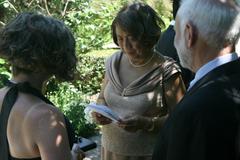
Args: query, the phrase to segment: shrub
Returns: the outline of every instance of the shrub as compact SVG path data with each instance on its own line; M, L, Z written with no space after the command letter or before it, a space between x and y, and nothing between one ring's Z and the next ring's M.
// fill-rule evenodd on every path
M85 53L91 50L95 49L102 49L103 45L111 40L111 25L113 18L114 14L112 14L116 12L118 6L114 3L109 4L106 6L100 3L97 7L97 8L91 5L87 6L84 10L76 11L74 11L68 14L65 18L65 23L73 29L77 43L77 51L80 53Z
M88 123L84 117L84 111L85 107L89 102L89 101L85 95L74 87L75 86L67 82L59 83L56 85L51 84L52 82L48 85L47 90L51 91L47 91L47 95L50 100L67 116L73 125L76 130L76 134L79 135L86 137L93 135L96 131L96 125ZM53 87L54 85L54 88L50 88Z
M73 0L65 1L61 0L45 1L40 0L32 1L33 0L20 1L0 0L0 27L2 26L20 12L27 11L39 12L48 15L61 19L69 26L75 35L77 43L77 49L78 53L85 53L93 49L101 49L104 43L108 42L111 39L110 30L111 23L115 12L118 10L120 1L114 2L113 1L104 3L104 0L93 1L91 0ZM98 3L97 5L93 3Z
M46 90L47 90L47 94L50 99L56 106L60 108L70 120L73 124L76 130L77 134L83 136L87 137L94 134L96 130L96 125L88 123L84 116L84 111L85 107L90 101L90 97L95 94L99 93L101 84L104 76L104 65L105 57L95 57L87 55L80 55L77 69L79 73L78 72L77 80L71 83L60 83L53 78L48 82Z
M11 74L9 70L10 67L9 66L3 59L0 59L0 88L2 88L3 87L5 82L10 78Z
M97 93L100 92L100 88L102 81L104 77L104 64L105 58L101 57L96 57L85 55L80 55L79 58L79 64L77 68L78 72L77 80L74 85L85 94L89 94L92 95Z

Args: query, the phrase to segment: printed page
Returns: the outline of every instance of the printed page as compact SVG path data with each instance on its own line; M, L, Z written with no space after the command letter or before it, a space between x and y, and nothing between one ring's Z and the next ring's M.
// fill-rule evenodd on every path
M87 109L89 109L98 113L112 120L114 121L112 122L119 122L121 119L118 115L109 108L107 106L95 104L96 103L91 103L87 105Z

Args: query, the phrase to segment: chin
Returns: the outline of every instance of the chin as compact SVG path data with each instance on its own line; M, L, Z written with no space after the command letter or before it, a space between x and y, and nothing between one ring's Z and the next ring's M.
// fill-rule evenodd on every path
M188 64L183 62L183 61L180 60L180 63L183 68L188 69L192 71L193 71L191 65Z
M135 57L139 54L134 51L126 51L125 53L130 56L131 56Z
M192 62L191 57L186 56L188 55L183 55L179 54L178 56L179 56L180 63L182 67L190 70L193 71Z

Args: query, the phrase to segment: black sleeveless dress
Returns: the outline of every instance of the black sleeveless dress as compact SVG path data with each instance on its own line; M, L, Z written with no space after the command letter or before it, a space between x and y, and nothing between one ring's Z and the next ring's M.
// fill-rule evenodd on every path
M2 107L0 115L0 154L1 160L41 160L41 158L40 157L28 159L23 159L11 157L9 149L9 146L7 136L7 124L10 112L11 112L12 107L15 103L17 99L18 95L18 92L27 93L27 94L31 94L41 99L47 103L53 105L53 103L48 100L44 95L42 95L40 91L30 86L30 84L26 82L22 83L17 83L17 84L10 82L12 81L7 81L5 85L10 87L3 100ZM73 127L68 119L64 115L68 135L69 143L69 144L72 149L73 143L77 142L77 139L75 135Z

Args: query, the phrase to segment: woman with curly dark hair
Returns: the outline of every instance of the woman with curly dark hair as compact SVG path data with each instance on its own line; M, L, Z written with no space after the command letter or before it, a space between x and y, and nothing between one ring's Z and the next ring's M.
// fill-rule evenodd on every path
M69 29L64 24L64 23L53 18L33 13L21 13L3 28L0 33L0 56L10 62L12 66L12 78L9 80L4 88L0 89L0 141L0 151L1 159L5 160L14 159L28 159L59 160L82 159L78 146L74 145L72 153L70 148L73 146L74 138L73 133L71 129L70 124L64 116L48 99L43 96L42 91L46 83L50 77L54 76L59 79L65 81L73 80L77 59L75 53L75 41L73 36Z
M106 73L104 82L99 96L97 102L99 104L105 105L110 108L122 118L118 123L112 123L111 120L96 112L92 113L96 123L103 125L102 128L102 160L151 160L154 145L158 134L166 118L174 107L180 100L185 92L185 88L181 78L181 73L179 68L173 60L162 55L152 48L158 40L161 33L160 25L162 21L151 7L142 3L134 3L122 8L118 13L112 24L112 32L113 40L121 49L112 55L106 62Z

